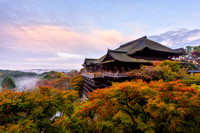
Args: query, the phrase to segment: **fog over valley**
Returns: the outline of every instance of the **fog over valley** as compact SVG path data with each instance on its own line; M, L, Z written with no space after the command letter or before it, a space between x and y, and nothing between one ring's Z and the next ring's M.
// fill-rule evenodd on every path
M15 79L16 87L19 92L20 90L20 92L29 90L37 88L37 82L42 78L39 76L30 77L32 76L26 76L24 77L20 77Z
M20 92L26 91L38 88L37 83L41 78L40 76L21 76L23 77L13 78L16 85L16 90ZM0 86L0 91L2 88L2 86ZM1 82L2 82L2 78L0 81Z

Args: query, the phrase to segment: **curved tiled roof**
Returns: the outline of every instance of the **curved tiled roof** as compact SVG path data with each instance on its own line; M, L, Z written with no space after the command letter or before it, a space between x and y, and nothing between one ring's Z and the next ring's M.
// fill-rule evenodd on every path
M152 61L141 59L133 58L127 55L128 54L124 52L114 51L109 50L108 52L108 56L109 55L114 59L118 61L124 62L128 62L143 63L151 63Z
M145 36L141 38L140 38L122 45L118 48L114 50L108 50L107 54L98 59L85 59L85 61L83 65L99 64L112 61L108 58L110 57L117 61L126 62L144 63L149 63L153 62L150 60L146 60L142 59L134 58L134 54L139 51L143 51L146 47L147 48L153 51L157 51L165 53L169 53L169 55L184 55L185 53L184 49L183 48L179 49L172 49L158 43L154 41L147 39L147 37ZM130 54L131 56L131 57L129 56Z
M104 56L103 56L95 61L93 62L96 64L98 64L102 62L106 56L105 54Z
M91 65L97 60L99 59L95 59L85 58L85 60L83 64L84 65Z
M129 54L130 55L136 53L137 51L141 51L145 48L148 48L152 50L164 52L177 54L181 54L182 52L183 51L174 50L161 44L151 40L147 39L146 35L145 37L140 38L136 40L132 41L120 46L120 47L115 50L118 51L126 51L128 55Z

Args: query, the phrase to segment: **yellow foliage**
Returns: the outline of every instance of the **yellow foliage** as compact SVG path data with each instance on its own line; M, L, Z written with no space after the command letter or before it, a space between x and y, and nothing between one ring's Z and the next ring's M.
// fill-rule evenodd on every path
M82 89L83 79L82 75L78 74L80 75L75 76L70 79L70 83L75 90L81 90Z

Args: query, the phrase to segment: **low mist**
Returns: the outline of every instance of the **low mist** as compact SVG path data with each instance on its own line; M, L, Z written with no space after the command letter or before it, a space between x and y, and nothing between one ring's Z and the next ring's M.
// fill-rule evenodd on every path
M37 82L42 78L38 76L33 76L35 77L31 76L31 77L26 76L24 77L20 77L15 79L16 87L20 92L29 90L34 89L38 87L37 84Z

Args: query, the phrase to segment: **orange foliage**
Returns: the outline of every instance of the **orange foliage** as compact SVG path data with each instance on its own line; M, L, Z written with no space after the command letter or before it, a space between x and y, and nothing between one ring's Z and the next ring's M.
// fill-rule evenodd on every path
M62 91L59 90L51 87L52 88L41 86L40 85L39 89L32 92L29 91L25 92L16 92L9 90L3 89L1 93L0 94L0 132L46 132L51 130L52 132L56 132L56 131L60 132L66 128L62 127L62 123L66 123L65 118L70 118L73 112L74 108L73 104L76 99L77 101L78 95L77 91L72 90ZM62 113L64 117L55 117L55 114L59 112ZM58 124L53 124L54 122Z
M86 120L94 125L98 131L103 131L110 130L114 131L116 126L118 131L141 132L153 131L158 132L194 132L200 129L199 124L200 121L195 118L199 118L200 110L200 91L195 89L194 87L190 87L182 83L178 80L169 82L157 81L151 81L150 83L144 82L141 80L137 80L137 81L118 83L113 84L110 88L100 89L95 90L94 92L89 94L89 101L85 103L82 109L78 110L76 114L79 117L80 121Z
M140 69L136 69L129 72L129 77L130 77L134 79L141 79L148 82L154 80L158 80L163 79L165 81L170 82L168 81L173 81L178 79L182 79L182 78L187 76L187 69L183 68L181 68L179 62L175 61L172 61L166 60L162 62L153 62L153 66L141 66Z
M46 79L41 80L43 81L38 82L38 85L40 85L48 87L52 87L62 90L66 90L71 89L70 80L71 77L67 77L69 76L64 74L65 73L57 72L59 73L53 72L55 73L50 73L49 77Z

